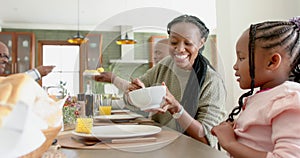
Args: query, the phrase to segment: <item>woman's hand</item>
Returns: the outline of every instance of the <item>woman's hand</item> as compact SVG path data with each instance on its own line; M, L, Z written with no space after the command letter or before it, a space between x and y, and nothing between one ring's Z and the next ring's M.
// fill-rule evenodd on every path
M180 103L178 102L168 89L166 86L166 97L165 95L161 104L160 103L160 108L154 109L152 109L148 112L161 113L165 113L167 110L172 114L177 112L180 111L181 107ZM165 86L165 85L164 81L162 84Z
M161 108L165 111L167 110L172 114L178 112L179 112L182 107L180 104L171 93L166 86L166 96L164 97L164 101L162 105L161 104Z
M131 102L129 95L127 94L131 91L136 90L141 88L145 88L145 86L143 82L139 79L138 78L134 79L131 78L131 82L128 86L126 91L125 92L125 98L127 98L127 101L131 104L132 104L132 100Z
M139 79L138 78L134 79L131 79L131 82L128 87L128 91L131 91L136 90L141 88L145 88L145 87L144 83Z
M218 125L212 128L211 133L217 137L220 145L226 150L230 145L231 144L237 142L234 132L233 125L235 123L229 122L223 122Z
M101 72L100 74L95 76L94 79L99 82L102 82L113 83L114 80L116 76L111 72Z

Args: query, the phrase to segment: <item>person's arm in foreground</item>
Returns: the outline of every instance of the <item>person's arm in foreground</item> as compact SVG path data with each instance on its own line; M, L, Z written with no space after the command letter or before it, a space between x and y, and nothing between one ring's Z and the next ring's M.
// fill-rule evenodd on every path
M218 140L223 149L229 152L231 156L232 156L235 158L254 158L252 157L259 158L266 158L267 153L265 152L255 150L251 148L240 143L236 140L233 128L233 123L229 122L222 122L221 124L217 126L212 129L212 134L218 137Z
M217 136L220 144L229 154L235 158L265 158L282 157L297 158L300 156L299 151L297 151L300 147L300 138L299 136L300 126L294 126L294 120L300 120L300 109L289 109L277 116L272 119L272 141L275 143L273 151L269 152L265 152L256 150L245 145L237 141L234 131L232 127L232 123L224 122L217 126L212 129L212 133Z
M96 75L95 78L96 81L101 82L113 83L117 88L125 92L126 91L129 84L129 81L123 79L114 74L115 73L109 72L101 72L100 75Z
M43 77L47 75L51 72L52 72L52 71L55 66L49 65L51 66L46 66L40 65L42 66L39 66L33 69L26 71L25 73L29 75L35 80L36 80L36 81L41 79Z

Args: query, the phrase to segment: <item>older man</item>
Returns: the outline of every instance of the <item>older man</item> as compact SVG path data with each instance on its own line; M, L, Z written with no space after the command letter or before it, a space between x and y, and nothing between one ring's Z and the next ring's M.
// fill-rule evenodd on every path
M25 72L26 73L33 77L36 81L37 80L41 79L41 77L45 76L52 71L52 69L56 66L39 66L36 68L32 69ZM0 40L0 74L4 74L6 65L8 63L9 57L9 50L7 46L2 42Z
M113 73L111 72L103 72L99 75L96 75L95 78L96 81L101 82L105 82L112 83L119 89L123 91L125 91L130 82L126 80L119 77ZM158 41L157 41L154 47L154 54L153 58L154 60L154 64L156 64L160 61L165 57L169 55L169 43L168 39L162 39Z
M0 42L0 74L3 74L5 70L5 67L8 62L9 58L9 51L7 47L4 43Z
M168 39L164 39L160 40L155 44L154 49L154 63L157 64L160 60L169 55L169 50Z

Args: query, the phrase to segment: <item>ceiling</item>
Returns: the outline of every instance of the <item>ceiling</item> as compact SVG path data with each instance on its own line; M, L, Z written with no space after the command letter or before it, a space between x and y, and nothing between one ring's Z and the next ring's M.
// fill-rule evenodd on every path
M79 10L78 8L78 0L7 0L0 0L1 4L0 9L0 27L5 28L21 28L44 29L51 29L74 30L92 30L98 28L104 30L110 30L118 28L121 25L130 25L136 28L160 28L165 28L168 21L183 13L196 15L204 20L210 28L215 28L216 23L215 12L215 1L213 0L161 0L104 0L79 0ZM197 5L192 4L201 4L201 6Z

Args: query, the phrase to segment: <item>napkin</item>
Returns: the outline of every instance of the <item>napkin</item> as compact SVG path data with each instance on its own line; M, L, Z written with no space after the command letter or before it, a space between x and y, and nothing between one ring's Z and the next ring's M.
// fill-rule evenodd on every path
M67 97L61 100L56 101L49 97L46 91L36 82L32 78L25 74L14 74L6 77L0 77L0 88L5 88L0 90L0 110L2 110L0 113L0 153L1 157L18 157L29 153L42 145L46 139L41 130L53 127L59 127L62 123L62 107Z
M8 116L3 119L3 125L0 129L0 153L1 157L19 157L23 155L27 154L34 150L43 144L46 139L44 135L41 130L48 128L47 123L35 114L26 103L22 102L18 102L12 112Z

